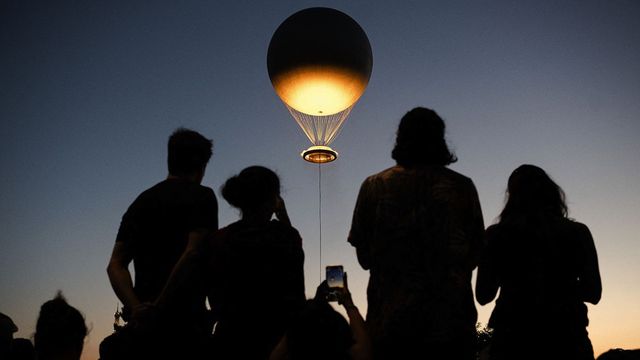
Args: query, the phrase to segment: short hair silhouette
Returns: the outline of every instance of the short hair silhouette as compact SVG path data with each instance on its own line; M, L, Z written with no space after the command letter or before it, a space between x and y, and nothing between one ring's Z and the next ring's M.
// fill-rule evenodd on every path
M544 170L534 165L524 164L513 171L508 180L508 199L503 210L500 215L500 220L507 220L521 214L532 214L541 213L563 217L567 216L568 211L565 199L565 193L549 176Z
M189 175L197 172L203 169L207 164L212 155L213 141L192 130L183 128L179 128L172 133L169 139L168 146L168 166L170 175L180 176Z
M392 158L396 160L397 164L406 167L410 167L418 165L436 165L445 166L457 161L457 157L451 152L446 143L445 136L445 124L441 117L433 110L422 107L416 107L405 114L402 118L398 127L395 146L392 152Z
M43 360L65 356L64 359L79 359L82 352L85 338L87 334L87 329L84 317L77 309L68 304L60 291L54 298L42 304L36 326L36 331L34 337L34 344L38 359Z
M250 166L241 171L238 175L233 176L226 181L222 188L222 196L231 205L243 211L254 208L280 194L280 181L278 175L268 168L261 166Z

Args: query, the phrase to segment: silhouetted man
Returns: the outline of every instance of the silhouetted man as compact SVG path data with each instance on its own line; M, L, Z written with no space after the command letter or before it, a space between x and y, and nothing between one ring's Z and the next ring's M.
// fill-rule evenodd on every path
M138 344L147 355L151 346L164 355L168 355L167 351L180 351L182 356L204 342L207 335L211 333L211 323L205 303L206 293L201 282L202 278L198 270L205 235L218 227L217 201L213 190L201 185L207 164L212 154L212 141L191 130L180 128L170 136L168 146L168 177L139 195L123 216L107 271L114 291L124 306L124 317L138 333ZM135 283L128 268L132 261L135 269ZM179 348L168 348L169 344L181 344Z
M446 167L457 160L446 144L444 122L434 110L419 107L407 112L400 121L392 156L397 165L370 176L362 183L355 208L348 241L356 248L358 260L363 269L369 270L367 326L373 343L375 359L426 359L475 360L475 326L477 317L471 285L472 272L476 265L482 244L484 226L478 195L471 179Z

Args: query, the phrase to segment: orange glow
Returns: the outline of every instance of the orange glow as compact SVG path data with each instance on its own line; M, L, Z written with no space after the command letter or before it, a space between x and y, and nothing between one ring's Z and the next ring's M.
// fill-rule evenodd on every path
M341 68L322 66L306 66L289 71L273 79L273 85L277 94L286 104L300 112L310 115L321 116L332 115L344 110L354 104L364 92L368 82L367 78L356 72Z

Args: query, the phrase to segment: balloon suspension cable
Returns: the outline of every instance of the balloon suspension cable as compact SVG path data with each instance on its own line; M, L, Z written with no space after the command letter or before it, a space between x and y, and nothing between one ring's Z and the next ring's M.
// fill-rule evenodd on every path
M319 205L319 209L318 213L319 217L319 268L320 284L323 280L322 271L322 207L321 174L321 163L318 163L318 179Z

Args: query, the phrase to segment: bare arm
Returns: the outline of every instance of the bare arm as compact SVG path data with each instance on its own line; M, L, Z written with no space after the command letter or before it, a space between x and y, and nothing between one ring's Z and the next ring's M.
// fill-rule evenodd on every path
M344 273L344 288L338 292L338 301L345 309L348 316L351 329L355 341L350 350L353 360L368 360L372 359L372 345L368 333L366 329L365 322L357 307L354 304L352 300L351 294L348 289L347 273Z
M365 322L358 309L355 305L351 306L345 306L354 338L355 342L350 351L353 360L367 360L372 359L372 345L365 326Z
M348 238L348 242L355 247L358 261L363 269L369 270L371 266L370 252L368 243L373 224L372 222L373 212L371 201L372 194L369 189L369 183L366 179L361 185L353 214L351 227Z
M107 269L108 276L112 287L116 295L123 305L131 310L140 305L140 301L134 291L133 282L131 274L128 267L134 257L129 247L126 242L117 241L114 246L111 257L108 264Z

